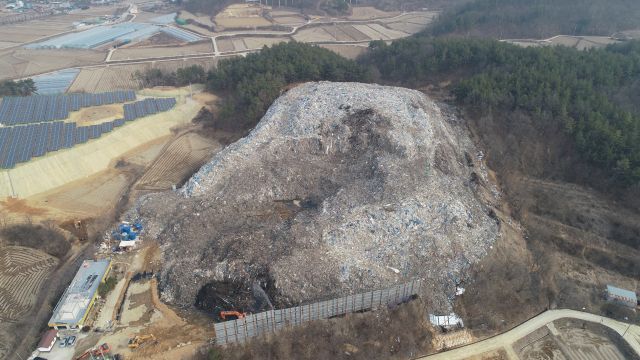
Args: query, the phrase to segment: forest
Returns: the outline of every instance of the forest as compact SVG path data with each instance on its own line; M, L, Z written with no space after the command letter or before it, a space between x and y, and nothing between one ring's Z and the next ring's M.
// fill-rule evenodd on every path
M610 172L618 182L629 185L640 182L640 117L612 95L640 80L640 42L628 42L602 50L580 51L564 47L525 48L491 40L465 39L435 39L427 37L415 37L394 42L391 46L380 42L372 43L370 52L360 60L363 65L375 66L381 75L381 81L413 86L438 78L454 79L453 92L458 103L465 108L486 113L523 111L531 115L541 127L560 124L585 159ZM637 102L637 98L626 99L630 102Z
M507 38L546 38L560 34L571 35L596 35L609 36L619 31L640 28L640 2L631 0L476 0L446 11L428 31L432 35L444 35L449 34L467 36L485 37L502 39Z
M37 91L36 85L32 79L25 79L23 80L14 81L10 80L7 80L0 82L0 96L27 96L32 94Z

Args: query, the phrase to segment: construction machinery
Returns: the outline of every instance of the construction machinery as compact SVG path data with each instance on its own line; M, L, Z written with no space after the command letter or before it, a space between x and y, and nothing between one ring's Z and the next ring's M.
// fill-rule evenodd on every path
M154 342L158 342L153 334L149 334L147 335L137 335L133 338L129 339L128 347L132 349L136 349L142 346L151 341Z
M236 311L221 311L220 314L220 318L223 320L227 320L228 317L233 317L236 319L240 319L245 318L246 314L242 312Z
M77 360L82 360L90 358L93 359L104 359L104 355L109 353L111 349L107 343L104 343L104 344L88 350L79 356L74 359Z

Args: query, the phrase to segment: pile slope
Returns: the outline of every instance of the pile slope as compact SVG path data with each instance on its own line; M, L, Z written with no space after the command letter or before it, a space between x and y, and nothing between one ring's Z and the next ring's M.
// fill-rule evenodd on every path
M248 136L227 147L206 164L178 192L167 192L143 197L129 216L142 216L149 236L162 241L164 267L160 279L163 300L178 305L235 306L252 311L259 311L260 302L250 294L256 281L265 287L275 305L280 306L385 286L409 278L425 278L425 297L434 308L447 309L458 284L464 280L469 266L484 256L487 248L497 239L499 227L488 206L479 183L488 184L487 175L474 162L476 151L458 121L421 93L408 89L351 83L306 83L282 95Z

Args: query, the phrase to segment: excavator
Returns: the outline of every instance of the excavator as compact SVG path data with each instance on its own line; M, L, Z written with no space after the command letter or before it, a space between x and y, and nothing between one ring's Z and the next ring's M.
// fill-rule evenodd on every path
M221 311L220 314L220 318L223 320L227 320L228 317L233 317L233 318L229 320L238 319L246 318L244 317L248 314L242 312L236 311Z
M128 347L132 349L136 349L141 346L142 346L149 341L158 342L153 334L148 334L150 335L137 335L133 338L129 339Z

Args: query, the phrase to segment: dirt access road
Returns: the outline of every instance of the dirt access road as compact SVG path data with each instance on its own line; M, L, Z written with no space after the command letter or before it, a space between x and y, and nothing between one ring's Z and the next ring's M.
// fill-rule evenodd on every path
M562 309L564 310L553 310L547 311L531 319L507 332L479 342L441 353L420 358L417 360L434 360L445 359L449 360L464 359L502 349L506 350L507 355L509 359L515 360L519 359L512 347L512 344L539 328L543 327L555 320L563 318L569 318L588 321L601 324L615 331L622 336L638 355L640 355L640 327L636 325L632 325L604 317L588 313L572 310Z

